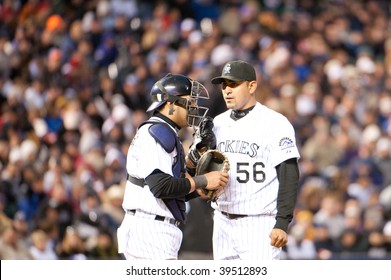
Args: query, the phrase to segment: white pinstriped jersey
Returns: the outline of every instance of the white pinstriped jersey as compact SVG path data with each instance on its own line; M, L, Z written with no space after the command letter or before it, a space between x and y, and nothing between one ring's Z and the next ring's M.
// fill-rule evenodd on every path
M147 123L138 130L128 150L126 166L128 174L136 178L145 178L152 173L154 169L159 169L163 172L172 175L172 166L177 155L176 149L171 153L167 153L164 149L150 134L148 130L151 124ZM155 198L147 184L143 187L134 184L127 180L123 203L122 205L125 210L130 209L140 210L147 213L173 218L172 214L164 203L163 200ZM152 117L150 121L162 121L160 118ZM177 133L173 127L172 129Z
M232 110L228 110L214 118L214 130L217 140L217 149L225 153L228 157L230 162L229 181L216 203L212 203L212 208L230 213L254 215L258 214L275 215L277 211L277 196L279 184L275 167L287 159L300 157L296 144L294 128L285 116L268 108L258 102L253 109L244 117L235 121L230 116Z

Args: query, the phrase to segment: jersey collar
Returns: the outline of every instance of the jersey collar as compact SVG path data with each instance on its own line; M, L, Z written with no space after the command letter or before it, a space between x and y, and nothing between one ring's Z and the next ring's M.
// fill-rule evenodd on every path
M248 108L244 110L232 110L230 116L234 121L235 119L235 121L240 119L247 115L255 106L255 105L253 106Z
M181 129L178 125L166 116L162 114L161 113L156 111L154 114L154 116L160 118L164 121L169 124L178 131Z

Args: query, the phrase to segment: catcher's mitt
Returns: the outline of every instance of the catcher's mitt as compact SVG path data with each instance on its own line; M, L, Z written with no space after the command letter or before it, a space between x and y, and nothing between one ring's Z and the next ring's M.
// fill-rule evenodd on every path
M196 169L196 175L202 175L209 172L214 171L223 171L228 172L229 168L230 168L229 161L225 154L217 150L211 149L203 153L201 157L198 162ZM210 201L216 201L218 197L216 190L212 190L202 189L202 190Z

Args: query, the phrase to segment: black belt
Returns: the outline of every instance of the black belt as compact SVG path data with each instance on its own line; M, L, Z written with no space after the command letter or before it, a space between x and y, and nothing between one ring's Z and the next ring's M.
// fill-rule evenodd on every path
M146 214L151 216L154 220L164 222L169 222L167 223L177 226L181 225L180 224L180 222L175 219L158 215L149 214L145 213ZM134 210L127 210L126 212L131 215L136 215L136 210L132 209Z
M229 218L227 219L236 219L246 217L248 217L248 215L242 214L233 214L222 211L220 212L227 217Z
M128 174L127 175L127 180L136 185L140 186L141 187L145 187L143 186L147 184L145 182L144 179L139 179L132 176Z

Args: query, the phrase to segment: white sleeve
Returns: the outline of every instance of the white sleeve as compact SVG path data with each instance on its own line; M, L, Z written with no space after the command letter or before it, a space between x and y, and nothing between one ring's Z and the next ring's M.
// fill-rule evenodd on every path
M274 140L272 142L272 147L273 161L274 167L286 160L292 158L301 158L296 144L295 132L293 127L289 121L285 118L281 118L275 130Z

